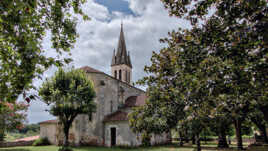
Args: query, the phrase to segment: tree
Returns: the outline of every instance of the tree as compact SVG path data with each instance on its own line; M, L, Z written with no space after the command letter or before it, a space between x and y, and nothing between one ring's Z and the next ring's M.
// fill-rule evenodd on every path
M228 148L229 146L227 141L227 137L228 133L232 127L231 126L232 120L230 118L222 116L215 116L212 120L211 118L210 125L210 129L218 135L218 147L221 148Z
M172 62L170 62L170 57L173 52L169 51L162 50L164 55L158 55L154 52L152 59L153 66L149 67L145 67L145 71L153 73L156 75L149 76L139 81L139 85L140 84L148 85L147 94L148 98L144 106L136 109L129 115L130 119L130 126L134 132L147 133L151 134L153 133L160 134L164 132L169 132L172 128L176 128L179 121L185 118L183 111L185 106L185 104L180 98L179 92L179 88L177 88L178 82L174 75L178 71L173 66ZM163 52L168 52L166 54Z
M176 127L177 123L183 116L180 111L183 111L183 105L178 102L172 101L167 96L165 92L161 93L158 93L161 91L155 90L149 92L151 93L155 93L155 95L151 95L147 100L145 105L140 107L135 108L129 115L129 122L133 132L140 133L142 134L141 137L143 145L147 146L148 145L150 144L150 136L153 134L159 134L168 133L172 130L170 129ZM153 89L152 86L151 89Z
M65 63L69 63L72 59L68 58L61 59L60 57L62 53L70 52L70 49L73 48L75 42L78 35L76 31L77 18L73 14L78 14L82 15L84 19L88 19L81 9L81 5L87 1L85 0L8 0L0 1L0 79L0 97L2 101L13 103L22 92L27 100L35 98L33 95L26 94L27 90L34 88L31 81L35 78L41 78L42 73L52 65L61 66ZM47 34L45 33L51 33L51 38L52 48L55 49L55 54L56 58L46 56L47 50L42 45L43 40Z
M204 112L208 112L203 107L201 111L200 105L201 106L205 104L201 103L207 98L202 96L207 93L208 89L205 87L199 87L197 90L195 86L200 86L202 81L198 81L193 73L198 70L195 65L188 66L186 65L191 65L189 61L182 60L182 58L188 58L187 59L195 54L198 47L198 45L195 47L185 47L188 51L180 51L183 50L167 39L163 39L170 45L168 47L161 50L159 54L153 53L151 60L153 65L145 67L145 71L151 75L145 78L139 83L148 85L147 94L149 97L148 102L145 103L148 105L152 105L153 107L144 108L144 111L139 113L150 112L144 118L153 118L152 122L153 121L163 121L165 130L169 130L176 127L179 121L189 118L193 120L192 124L195 129L193 131L197 137L197 141L199 142L199 136L200 130L204 127L200 119L203 119ZM203 57L198 56L194 62L197 66ZM175 37L174 32L169 34L173 37ZM150 128L150 123L148 123L146 128ZM135 122L139 122L139 120L132 120ZM200 150L200 143L198 143L198 147ZM156 126L151 126L154 128ZM153 129L149 129L150 131Z
M203 1L180 0L176 1L162 0L165 6L169 11L170 15L181 17L190 21L193 27L185 36L179 37L172 37L173 45L184 45L180 40L186 43L191 47L196 44L200 45L200 52L208 52L207 62L203 68L209 81L206 82L211 89L211 94L220 100L217 110L223 110L229 112L235 126L238 143L238 148L242 150L241 125L251 106L254 106L257 102L267 122L267 84L268 76L267 72L268 66L267 56L268 52L268 31L267 27L268 23L268 6L266 0L254 0L250 1L244 0L235 1L231 0ZM201 32L194 33L198 28ZM212 64L214 59L218 61ZM182 38L185 37L186 41ZM181 33L182 31L177 31Z
M4 141L5 134L7 131L11 131L16 129L20 129L23 128L23 124L26 120L26 113L29 105L25 103L21 102L17 102L14 104L12 103L0 102L0 142L3 141Z
M264 116L261 112L261 111L255 108L254 109L255 111L254 112L250 112L250 113L249 117L248 117L251 122L254 123L254 124L259 130L264 142L268 143L268 140L266 127L266 123L263 117Z
M248 70L254 78L249 80L254 82L254 90L251 95L255 97L258 96L263 98L257 101L265 108L261 111L265 113L264 109L267 109L266 105L267 101L267 66L268 38L268 31L267 27L268 23L268 8L266 0L253 0L249 1L243 0L235 1L231 0L205 1L196 2L189 0L181 0L174 2L175 1L161 0L169 11L170 15L181 17L183 17L191 22L193 26L199 26L201 22L205 22L203 28L210 27L206 29L206 37L201 37L204 39L201 44L210 50L216 53L216 55L226 60L228 59L233 59L233 66L237 72L245 70ZM242 71L240 76L236 72L236 76L240 77L244 74ZM206 26L209 21L212 26ZM187 7L191 5L194 7ZM214 9L212 12L209 10Z
M69 128L71 127L73 121L78 114L88 114L91 121L91 116L94 111L96 107L94 101L95 93L93 84L84 72L80 70L71 69L71 71L65 71L60 68L51 79L45 81L42 85L39 91L39 95L41 96L43 100L46 104L50 105L50 111L49 109L50 114L58 117L60 122L63 126L64 138L64 147L67 147L68 145Z

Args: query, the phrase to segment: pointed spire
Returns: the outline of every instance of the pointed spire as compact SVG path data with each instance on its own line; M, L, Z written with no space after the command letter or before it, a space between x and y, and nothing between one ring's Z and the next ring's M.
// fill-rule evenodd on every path
M130 59L130 58L128 54L127 53L126 45L125 40L123 28L123 22L121 22L121 27L119 39L118 43L117 52L115 56L113 56L113 58L111 66L115 65L124 64L128 65L128 66L132 67L130 61L129 63Z

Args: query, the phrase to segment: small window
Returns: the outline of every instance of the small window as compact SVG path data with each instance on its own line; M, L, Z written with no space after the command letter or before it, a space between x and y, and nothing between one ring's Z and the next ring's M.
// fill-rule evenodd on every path
M117 71L115 69L114 74L114 76L117 80Z
M101 86L105 86L105 82L102 80L101 79L100 84Z
M120 69L119 72L119 80L123 79L122 78L122 75L120 74L122 74Z

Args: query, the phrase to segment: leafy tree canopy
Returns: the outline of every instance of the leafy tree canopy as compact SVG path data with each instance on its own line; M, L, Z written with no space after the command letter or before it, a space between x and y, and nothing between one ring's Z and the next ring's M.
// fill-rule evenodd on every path
M81 9L81 5L87 1L85 0L1 0L0 3L0 76L0 97L2 101L14 102L20 94L32 88L33 88L32 81L35 78L40 78L43 72L51 66L53 65L60 66L64 63L68 63L72 60L70 58L60 59L60 57L54 58L46 56L47 50L42 47L42 42L47 32L51 33L51 37L52 47L59 57L64 52L70 52L70 50L73 46L78 35L76 31L77 18L72 14L78 14L82 15L84 19L89 19L83 12Z
M17 129L22 129L23 127L23 125L26 120L27 115L26 113L28 109L29 105L25 103L21 102L16 102L15 104L11 103L4 102L0 102L0 141L3 141L4 139L5 134L7 131L11 131Z
M41 96L43 100L46 104L50 105L50 109L49 112L53 115L58 117L63 126L65 137L64 146L68 146L68 137L69 129L73 121L77 115L82 114L88 114L90 119L96 107L94 102L95 92L93 84L87 75L83 71L79 70L71 69L71 71L65 71L60 68L55 74L52 78L44 82L39 91L39 95Z
M145 71L151 75L144 78L140 83L148 85L148 93L150 97L158 93L152 93L156 90L166 102L171 101L174 106L176 101L179 108L184 107L184 113L187 119L193 119L199 126L207 123L205 121L207 116L213 118L227 116L232 119L237 131L238 144L238 148L242 148L241 127L241 123L246 117L252 107L259 106L259 109L264 108L262 111L267 116L264 109L267 109L268 97L267 92L268 84L268 46L267 48L268 40L268 2L264 0L209 0L205 1L187 0L161 0L171 15L184 18L190 21L192 25L192 29L180 29L169 33L169 37L160 41L169 45L158 53L154 53L151 59L152 65L145 67ZM152 100L162 107L161 99L156 98L156 100Z

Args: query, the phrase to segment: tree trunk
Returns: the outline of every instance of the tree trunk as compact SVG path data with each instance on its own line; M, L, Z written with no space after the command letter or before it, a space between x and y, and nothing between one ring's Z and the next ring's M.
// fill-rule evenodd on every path
M268 140L266 128L265 126L264 129L262 131L264 138L265 143L268 143Z
M262 111L262 112L264 116L264 119L267 123L268 121L268 106L264 106L259 109Z
M201 151L200 137L198 133L196 136L196 137L197 151Z
M1 114L0 116L0 142L3 142L5 138L5 125L4 120L1 119L3 119Z
M225 129L221 127L220 130L219 134L218 135L218 148L228 148L229 146L227 142L226 134Z
M5 135L4 130L0 129L0 143L4 141Z
M258 128L260 130L261 134L262 138L263 136L263 141L266 143L268 143L267 131L266 130L266 125L262 123L261 118L260 120L254 117L252 117L251 120Z
M183 146L184 142L183 144L183 137L182 132L179 132L180 138L180 146Z
M64 127L64 140L63 145L64 147L68 147L69 145L69 131L70 125L69 124L65 124Z
M241 131L241 120L239 119L235 119L234 122L236 134L237 144L237 149L239 150L243 150L243 145Z
M196 144L195 141L196 143L195 135L193 135L192 138L192 144Z
M185 142L188 143L189 143L188 132L187 128L186 127L185 134Z

